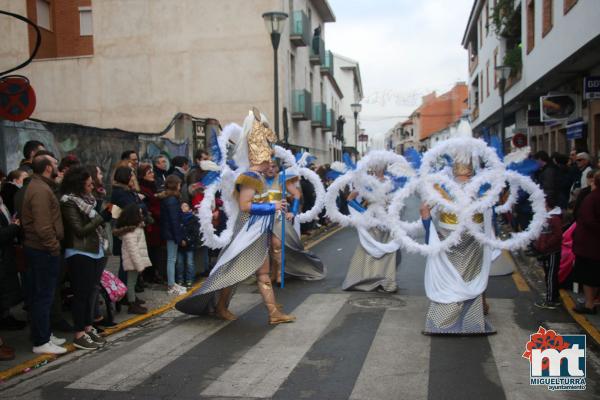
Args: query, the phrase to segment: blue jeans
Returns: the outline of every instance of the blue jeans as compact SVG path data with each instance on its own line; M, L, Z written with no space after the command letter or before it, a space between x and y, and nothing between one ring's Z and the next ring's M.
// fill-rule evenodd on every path
M177 259L178 244L175 241L169 240L166 241L167 253L167 281L169 288L175 284L175 270Z
M176 282L193 282L195 277L194 252L193 248L185 251L180 249L177 254L176 277Z
M40 346L49 342L51 334L50 317L50 312L58 282L60 267L60 257L52 255L46 251L25 247L25 251L28 269L27 274L27 295L31 318L31 338L34 346Z

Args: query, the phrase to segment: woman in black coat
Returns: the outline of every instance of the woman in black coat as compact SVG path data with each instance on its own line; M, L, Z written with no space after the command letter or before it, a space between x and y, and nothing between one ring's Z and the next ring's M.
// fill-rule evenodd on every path
M17 267L15 260L15 243L20 231L20 221L11 217L8 210L0 197L0 329L13 330L23 329L26 323L14 319L9 313L10 308L20 303L22 299L22 292L18 278Z

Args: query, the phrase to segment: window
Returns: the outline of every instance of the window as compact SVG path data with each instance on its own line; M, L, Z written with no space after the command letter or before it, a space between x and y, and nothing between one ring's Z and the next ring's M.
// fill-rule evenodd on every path
M490 93L489 77L490 75L490 61L488 60L486 64L486 97L489 97Z
M543 0L543 6L542 29L542 37L544 37L549 33L553 26L553 0Z
M485 12L485 19L486 17L485 24L485 29L486 37L489 33L489 5L487 2L484 4Z
M36 2L37 24L38 26L47 30L52 30L51 23L50 3L46 0L37 0Z
M479 95L480 93L479 100L480 100L480 104L482 104L484 99L483 92L483 70L480 74L480 77L479 82L481 82L481 90L479 94L479 90L478 93Z
M564 14L567 14L571 9L577 2L578 0L564 0L563 9Z
M497 88L498 86L498 74L496 68L498 65L498 47L496 47L494 51L494 88Z
M93 26L92 11L91 7L79 7L79 12L80 32L80 36L93 36Z
M535 46L535 0L528 0L527 3L527 55L531 52Z
M479 48L481 48L483 44L483 33L482 22L482 18L480 15L479 22L478 36L479 38Z

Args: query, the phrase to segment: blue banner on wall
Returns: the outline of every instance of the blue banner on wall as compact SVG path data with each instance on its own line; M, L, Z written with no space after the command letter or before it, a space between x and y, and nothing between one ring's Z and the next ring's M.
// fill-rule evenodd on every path
M570 140L580 139L586 136L587 132L587 123L583 121L579 121L566 125L567 131L567 139Z

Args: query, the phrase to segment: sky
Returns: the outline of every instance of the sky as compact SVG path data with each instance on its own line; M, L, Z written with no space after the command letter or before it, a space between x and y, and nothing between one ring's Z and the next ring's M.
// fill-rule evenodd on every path
M362 126L370 137L381 137L398 122L403 120L420 104L421 96L435 90L439 94L448 90L458 81L466 81L468 76L467 53L460 43L465 30L473 0L328 0L338 22L325 24L325 34L326 48L338 54L357 60L360 66L364 95L361 117Z

